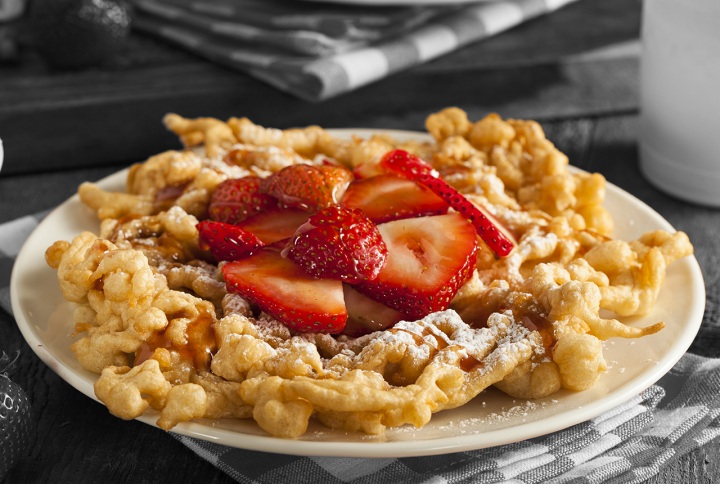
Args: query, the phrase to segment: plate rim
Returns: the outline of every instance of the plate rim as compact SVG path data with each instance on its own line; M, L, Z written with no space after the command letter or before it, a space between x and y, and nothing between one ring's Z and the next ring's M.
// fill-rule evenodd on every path
M564 412L534 421L478 434L460 435L415 441L362 442L290 440L269 436L244 433L212 426L202 422L188 422L179 424L171 432L185 436L242 449L302 456L366 457L402 458L452 453L498 446L549 434L589 420L628 401L655 383L673 367L687 351L701 326L706 302L705 286L702 271L695 255L690 255L685 262L692 276L693 293L697 296L687 321L689 327L652 369L634 378L627 383L587 405L575 410L571 416ZM24 339L39 358L66 382L82 393L96 401L92 384L75 370L65 365L51 353L23 313L18 291L21 272L19 261L31 259L30 248L42 232L41 228L51 220L53 215L73 203L80 203L76 193L53 209L37 226L26 240L15 258L10 281L10 294L13 313ZM370 128L338 128L327 130L337 136L380 134L393 136L399 139L430 139L427 133L409 130ZM607 182L607 190L624 202L630 202L646 211L663 229L675 231L674 227L652 207L614 184ZM124 168L95 182L101 185L123 181L129 168ZM145 414L135 419L157 428L155 414ZM478 435L484 436L487 442L478 444ZM573 171L584 172L576 167L568 166Z

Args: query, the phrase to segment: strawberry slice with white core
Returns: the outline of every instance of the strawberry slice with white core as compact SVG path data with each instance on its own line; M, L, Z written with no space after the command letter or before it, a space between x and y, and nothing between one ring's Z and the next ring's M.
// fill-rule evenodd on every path
M341 331L345 325L348 316L344 301L342 281L332 279L315 279L291 261L281 256L279 250L263 249L247 258L225 264L222 269L228 291L238 294L246 298L265 312L295 331L302 332L319 332L335 334Z
M402 313L407 319L419 319L432 312L446 309L461 286L469 279L475 267L477 247L477 234L473 225L458 213L400 220L377 225L389 251L386 264L375 279L354 286L358 291L375 300Z
M494 216L484 209L474 204L441 178L436 178L427 174L418 176L417 181L431 190L446 201L449 205L463 215L472 223L480 237L498 257L503 257L509 255L517 244L515 238Z
M437 215L446 213L449 207L447 203L428 189L409 179L391 174L383 174L377 176L356 180L349 185L341 202L342 206L360 209L376 224L398 219L430 215Z
M366 296L354 289L351 285L343 284L345 304L348 312L348 319L342 334L355 337L386 329L393 326L404 318L402 313L396 310L390 308Z
M374 279L385 263L387 253L387 249L376 226L361 210L337 206L331 206L312 215L295 233L283 253L310 274L318 278L332 278L351 283Z
M278 241L288 239L294 234L298 227L307 221L309 214L306 210L274 207L263 211L240 222L238 226L253 234L266 244L271 244Z
M218 261L231 261L240 259L250 255L265 244L257 237L253 234L237 226L221 222L209 220L205 220L196 225L199 236L199 245L202 250L209 250L213 256Z

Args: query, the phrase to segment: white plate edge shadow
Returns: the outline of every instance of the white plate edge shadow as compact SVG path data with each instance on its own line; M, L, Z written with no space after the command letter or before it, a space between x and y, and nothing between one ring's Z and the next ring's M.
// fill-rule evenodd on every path
M695 256L673 263L680 266L689 274L691 283L688 289L693 298L690 311L678 338L673 339L670 348L651 368L605 395L569 412L563 412L531 422L481 433L426 439L383 442L371 441L318 441L281 439L263 435L247 434L215 427L199 422L182 423L173 429L175 433L221 444L250 450L308 456L363 457L404 457L439 454L472 450L515 442L548 434L591 419L631 399L653 384L672 368L690 346L702 323L705 301L705 289L701 270ZM28 238L17 256L11 277L11 303L19 327L27 343L43 362L74 388L96 401L92 384L93 374L69 367L57 358L31 323L32 316L25 312L18 293L22 274L18 267L44 266L45 270L52 271L45 264L43 255L33 251L35 246L48 246L55 240L36 240L44 235L43 230L55 214L73 204L79 203L79 198L75 195L53 210L38 226ZM631 205L644 213L657 228L675 230L669 223L648 205L608 182L608 199ZM422 133L397 130L363 129L336 129L331 131L341 136L353 133L364 136L370 133L382 133L399 138L426 138ZM125 169L98 181L102 185L117 185L125 179ZM136 419L155 427L156 415L145 415ZM417 429L416 433L421 435L424 429Z

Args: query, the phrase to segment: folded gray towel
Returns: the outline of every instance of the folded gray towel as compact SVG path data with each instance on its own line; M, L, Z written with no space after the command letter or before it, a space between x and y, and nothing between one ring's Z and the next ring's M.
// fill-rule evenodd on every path
M367 7L333 6L308 2L288 2L253 0L131 0L138 12L134 24L138 30L161 38L211 60L247 73L306 100L319 101L348 92L408 68L431 60L471 43L499 33L537 16L551 12L576 0L504 0L422 7Z

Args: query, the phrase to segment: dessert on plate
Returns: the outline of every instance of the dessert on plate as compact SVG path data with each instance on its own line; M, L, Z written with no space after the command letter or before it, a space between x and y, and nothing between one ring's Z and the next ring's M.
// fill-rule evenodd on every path
M97 374L94 393L116 416L132 420L152 408L160 412L157 424L165 430L192 419L252 418L270 435L294 439L304 434L311 418L333 429L381 434L389 427L426 425L436 412L464 405L492 385L515 398L538 399L561 390L588 390L606 368L601 342L614 337L637 338L663 330L664 321L641 328L623 323L627 317L646 314L653 308L669 264L692 253L692 245L683 232L652 231L631 242L612 238L613 219L604 206L605 178L568 168L568 159L545 136L538 122L489 116L474 122L460 108L447 108L426 118L427 136L396 139L384 133L345 137L317 126L283 130L259 126L244 117L231 119L164 117L165 125L180 137L184 148L161 153L129 168L125 192L109 192L90 182L79 186L79 199L99 216L100 231L79 233L72 241L57 241L45 251L48 264L56 269L63 298L75 303L73 351L82 367Z

